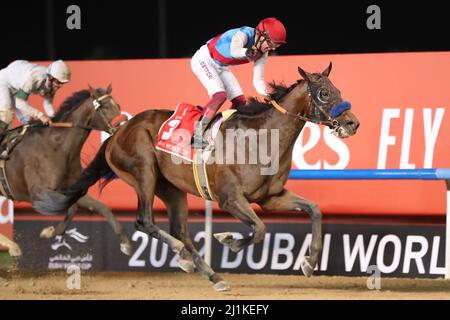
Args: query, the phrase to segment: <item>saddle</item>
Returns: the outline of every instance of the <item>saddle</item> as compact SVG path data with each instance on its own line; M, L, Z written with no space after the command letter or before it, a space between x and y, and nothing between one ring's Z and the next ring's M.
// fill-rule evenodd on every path
M12 151L23 139L30 125L25 125L6 131L0 143L0 194L11 200L14 200L6 175L5 168L6 162L9 158L9 156Z
M23 139L29 127L29 125L24 125L7 131L0 142L0 160L8 160L9 156L12 151Z
M203 108L186 103L179 103L172 116L162 124L158 132L158 137L156 145L156 149L175 155L192 162L195 153L193 148L191 142L197 122L200 121L203 114ZM222 124L233 116L236 110L230 109L217 114L207 127L203 137L209 146L211 148Z
M194 149L191 143L195 127L203 115L203 108L185 103L179 103L172 116L162 124L159 130L156 148L161 151L166 152L192 162L192 168L197 189L201 197L208 200L214 200L213 194L210 189L206 167L206 163L214 148L214 141L223 123L232 117L237 110L233 109L226 110L217 114L207 127L203 135L203 139L207 144L205 150L198 149Z

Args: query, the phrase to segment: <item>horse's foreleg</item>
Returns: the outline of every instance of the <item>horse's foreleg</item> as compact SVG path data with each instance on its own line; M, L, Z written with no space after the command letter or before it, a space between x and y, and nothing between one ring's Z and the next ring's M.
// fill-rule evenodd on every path
M77 201L78 206L101 215L105 217L117 236L119 237L120 241L120 249L124 254L128 255L132 255L132 248L131 241L128 235L121 224L117 221L112 212L112 210L102 203L94 199L89 196L84 196Z
M229 232L214 234L217 240L223 244L228 246L233 252L238 252L244 248L252 244L256 244L260 242L264 239L266 230L265 224L258 217L248 201L243 195L237 192L227 192L219 201L219 206L224 210L230 213L236 218L240 220L253 229L253 234L242 239L234 239L232 234Z
M9 253L11 257L18 258L22 256L22 252L18 244L13 241L9 239L5 236L1 234L0 235L0 245L8 248Z
M269 197L260 202L259 204L264 210L273 211L304 211L310 216L312 223L312 239L310 249L310 256L305 258L305 259L301 266L303 271L306 276L311 276L317 264L322 248L322 215L318 206L314 203L284 189L283 192L276 196Z

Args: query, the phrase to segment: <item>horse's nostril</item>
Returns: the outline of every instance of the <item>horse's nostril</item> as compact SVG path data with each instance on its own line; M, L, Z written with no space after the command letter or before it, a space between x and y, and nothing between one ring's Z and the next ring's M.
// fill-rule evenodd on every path
M346 122L346 124L347 126L352 128L354 130L358 129L359 125L359 122L356 122L352 120L350 120Z

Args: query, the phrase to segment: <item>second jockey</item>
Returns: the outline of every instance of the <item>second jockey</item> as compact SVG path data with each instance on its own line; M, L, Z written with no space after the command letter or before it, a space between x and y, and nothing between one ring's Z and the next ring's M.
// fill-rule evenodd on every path
M253 84L257 92L262 95L267 95L266 87L264 79L264 69L269 51L275 50L286 43L286 30L283 24L275 18L265 18L254 28L245 26L227 31L211 39L196 52L191 60L191 67L194 73L206 89L211 98L204 108L203 116L194 131L194 148L202 148L203 144L202 138L204 131L219 109L228 98L232 103L232 108L246 104L246 99L239 83L229 68L231 66L254 62Z
M13 121L14 113L16 112L21 123L26 123L32 118L38 119L45 124L49 123L54 114L54 110L53 101L55 94L63 85L71 80L71 72L69 66L61 60L55 61L46 67L28 62L24 60L16 60L0 71L0 141L3 137ZM46 114L34 108L27 102L30 94L38 94L44 98L43 108Z

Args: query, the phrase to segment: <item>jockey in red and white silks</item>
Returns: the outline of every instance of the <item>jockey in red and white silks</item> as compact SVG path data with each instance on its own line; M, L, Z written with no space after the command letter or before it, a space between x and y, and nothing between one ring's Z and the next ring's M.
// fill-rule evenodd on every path
M232 29L211 39L197 51L191 60L192 70L207 90L211 100L205 105L203 117L195 130L194 136L199 137L203 136L203 131L227 98L232 101L232 107L246 104L246 100L239 83L228 67L245 63L254 62L253 84L258 94L267 95L266 87L264 79L264 69L269 51L275 50L282 44L286 44L286 30L282 23L275 18L266 18L260 22L256 28L246 27ZM195 147L202 147L196 143Z

